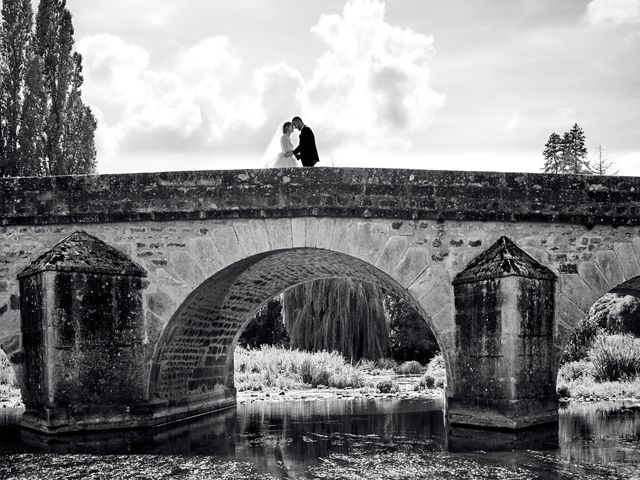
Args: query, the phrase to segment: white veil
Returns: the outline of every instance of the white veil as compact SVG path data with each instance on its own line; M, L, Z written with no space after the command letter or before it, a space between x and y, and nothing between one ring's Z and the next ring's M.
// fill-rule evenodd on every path
M271 168L273 165L282 149L280 143L280 139L282 135L282 126L278 126L275 133L272 138L265 151L263 155L261 164L262 168Z
M272 168L282 151L280 140L283 134L282 129L282 123L277 128L263 155L261 164L263 168ZM299 143L299 133L295 128L290 137L294 147Z

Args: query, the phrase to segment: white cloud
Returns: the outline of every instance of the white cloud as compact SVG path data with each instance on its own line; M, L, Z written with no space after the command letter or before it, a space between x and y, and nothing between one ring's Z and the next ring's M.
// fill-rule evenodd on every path
M431 123L437 110L444 104L445 97L430 88L430 62L434 54L433 38L388 24L384 19L385 3L375 0L348 0L341 15L323 15L312 30L329 48L319 59L311 78L306 86L303 104L304 119L321 130L326 145L337 146L355 141L362 147L399 146L409 147L409 136L422 131Z
M385 22L385 4L378 0L348 0L341 14L323 15L312 30L326 45L326 51L318 58L310 78L306 81L298 70L283 62L248 70L227 36L210 37L180 51L159 67L155 66L153 53L113 35L99 34L83 38L77 45L84 58L85 74L84 99L93 106L99 121L97 136L99 156L113 158L127 153L180 152L187 154L206 151L255 148L284 121L299 113L315 130L323 157L346 160L356 152L368 152L378 148L410 149L410 136L425 131L446 99L430 87L430 64L434 53L433 38Z
M151 54L139 46L128 44L116 36L101 34L83 38L78 44L78 50L83 54L85 80L83 93L87 102L93 106L99 119L97 139L99 152L114 155L119 148L159 150L175 148L187 151L200 149L224 140L228 131L246 123L251 124L258 107L255 100L242 95L229 95L225 85L236 81L241 69L241 60L231 52L230 41L225 37L214 37L206 39L178 54L175 68L155 69L150 67Z
M587 19L591 25L598 26L615 26L625 24L635 24L640 23L640 0L592 0L587 7Z

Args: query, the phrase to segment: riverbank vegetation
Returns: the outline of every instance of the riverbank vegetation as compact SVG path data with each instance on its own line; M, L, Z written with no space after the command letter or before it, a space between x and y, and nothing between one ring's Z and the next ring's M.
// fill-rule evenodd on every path
M357 362L352 362L336 352L308 352L281 347L263 346L257 349L236 348L234 360L235 366L235 385L238 392L253 393L253 392L285 394L285 392L315 389L322 392L328 389L343 390L345 394L362 395L386 394L403 392L421 395L429 395L438 394L445 384L444 362L439 354L426 367L416 361L398 362L388 359L373 361L364 359Z
M566 345L558 377L558 393L561 398L583 400L640 399L640 320L640 300L631 296L607 294L596 302L585 317L579 322Z
M4 352L0 351L0 408L5 407L11 407L21 405L21 394L19 389L15 374Z

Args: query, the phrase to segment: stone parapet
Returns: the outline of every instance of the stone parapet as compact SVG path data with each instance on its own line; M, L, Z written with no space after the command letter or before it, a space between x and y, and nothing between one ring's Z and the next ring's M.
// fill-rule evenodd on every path
M287 169L241 170L15 178L0 179L0 225L22 225L135 221L199 220L219 218L340 217L492 221L572 223L590 227L596 225L640 225L640 177L611 177L601 176L387 169L294 168Z

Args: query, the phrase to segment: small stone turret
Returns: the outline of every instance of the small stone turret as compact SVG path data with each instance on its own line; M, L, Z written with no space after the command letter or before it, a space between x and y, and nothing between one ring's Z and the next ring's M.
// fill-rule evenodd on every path
M555 274L524 252L504 235L491 247L472 261L453 281L455 301L455 351L453 365L454 391L448 391L446 415L450 423L498 428L517 429L557 420L556 372L553 348Z
M141 292L146 272L124 254L84 231L76 231L42 255L19 274L21 326L25 355L26 411L23 417L23 426L50 433L61 431L85 430L109 422L126 425L131 406L144 401L143 321Z

